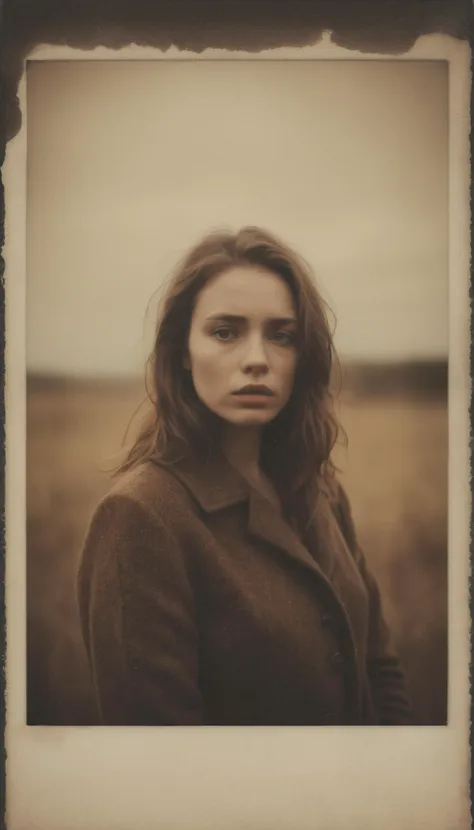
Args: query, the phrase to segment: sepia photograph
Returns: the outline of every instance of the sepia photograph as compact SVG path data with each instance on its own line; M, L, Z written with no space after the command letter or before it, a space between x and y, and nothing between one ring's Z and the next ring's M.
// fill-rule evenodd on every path
M27 67L26 367L27 723L31 726L445 726L448 722L448 122L448 63L443 60L227 60L31 60Z
M469 827L469 233L469 20L459 3L380 9L364 3L305 3L240 4L135 2L91 9L24 1L22 14L10 7L1 36L6 152L2 173L5 197L6 612L5 726L6 782L5 822L10 827L86 827L274 828Z

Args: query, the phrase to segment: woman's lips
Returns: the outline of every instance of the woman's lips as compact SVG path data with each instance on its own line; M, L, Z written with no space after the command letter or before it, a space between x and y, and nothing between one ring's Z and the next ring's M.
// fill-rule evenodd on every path
M233 395L242 396L251 396L266 397L270 397L274 396L274 392L268 387L264 385L248 385L232 393Z
M258 408L267 406L272 398L276 395L270 388L265 386L249 385L231 394L238 399L240 403L247 407L251 407Z

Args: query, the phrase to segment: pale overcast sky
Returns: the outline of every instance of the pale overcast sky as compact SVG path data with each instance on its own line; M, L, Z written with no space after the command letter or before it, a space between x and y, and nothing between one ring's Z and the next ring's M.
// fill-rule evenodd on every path
M77 375L141 373L153 325L153 305L145 325L146 304L185 250L212 227L257 224L281 235L309 260L338 320L336 344L343 359L390 360L447 357L448 220L447 71L445 63L404 61L99 61L33 62L28 69L27 359L29 370Z

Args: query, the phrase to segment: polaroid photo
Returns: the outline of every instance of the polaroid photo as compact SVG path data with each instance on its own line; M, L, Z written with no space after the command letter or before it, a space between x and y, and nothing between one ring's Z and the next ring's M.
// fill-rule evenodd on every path
M39 46L29 55L19 89L23 127L9 143L4 171L6 192L7 612L7 808L12 828L43 827L321 827L466 827L468 766L469 376L469 49L446 36L427 36L401 57L357 53L329 43L251 53L208 50L198 53L133 46L118 50Z

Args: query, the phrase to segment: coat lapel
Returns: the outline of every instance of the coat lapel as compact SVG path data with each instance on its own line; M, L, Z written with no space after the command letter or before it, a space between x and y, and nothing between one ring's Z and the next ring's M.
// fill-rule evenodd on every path
M365 587L352 555L340 530L329 500L325 494L321 494L313 522L312 531L314 556L272 505L264 497L252 490L250 497L249 523L248 527L249 533L273 545L317 575L320 584L324 584L327 593L335 600L341 618L344 622L353 647L354 662L353 667L360 682L361 674L357 656L356 641L365 641L367 634L367 596Z
M310 551L273 504L250 485L229 463L222 454L216 453L204 459L186 458L168 468L194 497L204 511L213 513L244 501L249 501L248 533L277 548L292 559L313 572L325 584L326 590L337 600L344 617L360 618L360 595L363 590L361 579L330 504L329 497L321 493L312 525ZM346 605L351 606L355 603L355 607L348 607L348 616L345 611ZM163 464L159 459L153 458L154 463ZM355 586L357 597L353 600Z
M344 573L351 570L351 556L342 534L338 532L337 523L327 497L321 493L311 529L311 550L304 543L271 503L255 490L251 490L248 529L249 533L272 545L313 572L325 586L326 590L335 598L343 617L350 626L346 610L346 593L344 581ZM351 584L354 575L351 571Z
M360 581L355 564L342 534L339 529L328 497L321 492L311 529L311 551L304 543L271 503L259 493L251 488L248 530L250 534L274 546L318 575L338 600L341 606L345 607L346 582Z
M315 521L315 533L318 539L319 554L322 566L333 590L339 599L349 618L356 637L365 640L367 623L367 591L361 574L356 564L353 553L348 546L329 500L325 498L321 502Z
M252 535L278 548L295 560L321 575L321 569L316 560L301 541L297 535L272 504L263 496L255 490L251 488L250 497L248 531Z

